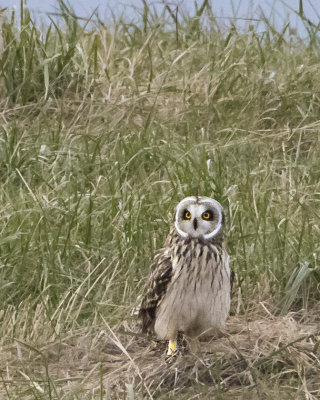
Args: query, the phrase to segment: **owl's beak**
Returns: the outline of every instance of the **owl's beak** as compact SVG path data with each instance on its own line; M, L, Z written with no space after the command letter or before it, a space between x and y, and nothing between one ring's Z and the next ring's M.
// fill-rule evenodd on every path
M193 221L194 230L197 230L198 224L196 217Z

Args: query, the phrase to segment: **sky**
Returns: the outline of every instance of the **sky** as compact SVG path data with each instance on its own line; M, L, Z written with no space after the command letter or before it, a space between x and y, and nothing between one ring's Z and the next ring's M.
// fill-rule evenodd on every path
M242 28L247 23L240 18L248 18L261 19L261 10L279 28L283 27L284 21L290 21L292 27L296 28L301 35L305 33L300 19L293 10L299 11L299 0L210 0L216 16L220 19L222 24L227 24L231 19ZM111 11L117 15L122 13L130 17L133 13L133 8L129 6L142 7L142 0L68 0L78 17L88 17L97 6L98 8L100 17L107 22L111 17ZM27 0L27 5L33 11L35 18L45 18L46 12L53 12L57 10L57 1L53 0ZM320 0L303 0L304 13L313 23L318 24L320 20ZM152 4L159 10L163 9L163 3L174 4L180 4L180 9L192 14L194 7L194 0L146 0L148 4ZM0 0L0 9L6 7L11 8L13 7L20 8L20 0ZM203 0L196 0L198 5L202 4ZM232 18L237 16L236 21Z

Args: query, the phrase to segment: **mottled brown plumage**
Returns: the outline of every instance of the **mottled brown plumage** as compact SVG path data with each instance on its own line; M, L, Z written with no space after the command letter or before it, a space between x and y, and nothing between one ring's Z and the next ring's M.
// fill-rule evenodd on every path
M149 279L149 284L140 309L139 315L142 320L142 332L146 333L152 328L153 328L156 315L156 309L159 302L165 293L169 282L170 282L172 274L172 269L171 256L167 249L163 248L156 254L150 267L151 271Z

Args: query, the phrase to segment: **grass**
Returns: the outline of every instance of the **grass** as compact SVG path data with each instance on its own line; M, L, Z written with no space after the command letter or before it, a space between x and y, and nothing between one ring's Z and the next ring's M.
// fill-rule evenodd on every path
M251 26L241 31L234 26L223 28L215 18L207 1L199 4L196 16L183 16L168 6L160 16L143 1L135 23L117 17L108 27L94 14L88 22L78 18L67 4L59 0L60 14L50 17L50 24L42 27L33 20L22 1L20 22L13 13L1 11L0 64L1 125L0 136L0 320L0 394L7 399L87 399L154 398L209 399L248 398L315 399L320 395L318 310L320 274L318 262L320 235L319 215L320 171L319 167L320 85L318 62L320 51L318 28L309 23L303 12L302 0L297 13L306 26L309 37L303 41L287 24L279 32L265 17L263 33ZM138 307L153 252L162 245L171 224L174 207L184 196L196 193L214 197L223 204L227 215L227 245L238 280L227 337L219 339L167 367L161 359L161 345L139 335L133 310Z

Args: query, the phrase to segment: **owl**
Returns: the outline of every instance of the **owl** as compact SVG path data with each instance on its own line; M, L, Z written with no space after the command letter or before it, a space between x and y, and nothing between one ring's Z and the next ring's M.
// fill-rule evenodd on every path
M183 199L176 207L174 222L163 248L158 251L151 265L151 272L147 284L147 288L140 308L139 315L142 321L142 332L155 331L159 339L165 339L169 341L167 355L172 357L177 351L177 337L180 332L189 337L195 337L212 328L224 329L230 306L230 278L229 257L224 246L224 237L225 217L222 207L219 202L209 197L191 196Z

